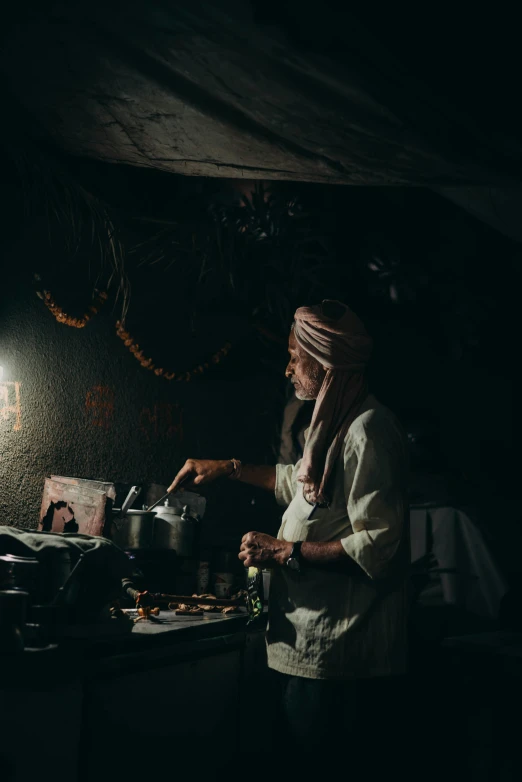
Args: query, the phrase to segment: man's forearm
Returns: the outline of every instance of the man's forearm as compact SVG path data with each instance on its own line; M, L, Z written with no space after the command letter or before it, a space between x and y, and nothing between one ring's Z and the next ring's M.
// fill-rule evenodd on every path
M360 570L358 565L345 551L340 541L318 542L308 541L304 541L301 546L301 556L305 563L315 567L323 567L327 569L331 569L352 570L356 572ZM284 541L278 560L278 564L285 565L292 549L293 543Z
M217 460L187 459L184 465L178 472L168 489L169 493L200 486L225 477L232 477L243 482L274 492L276 480L276 467L265 465L243 465L237 460L225 459Z
M255 465L243 464L241 470L240 481L266 490L271 492L275 492L276 474L276 467L268 465Z
M344 549L340 541L319 542L307 541L303 541L301 548L301 554L304 561L317 566L340 563L348 565L351 563L355 564L351 558Z

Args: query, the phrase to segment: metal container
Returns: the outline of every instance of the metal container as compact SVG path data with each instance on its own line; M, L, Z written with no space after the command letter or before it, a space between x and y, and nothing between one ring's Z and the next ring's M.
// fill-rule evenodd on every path
M190 517L187 506L181 512L179 508L166 505L157 507L154 525L154 549L171 549L176 551L177 556L186 557L194 556L199 526L197 518Z
M0 589L5 590L18 589L32 594L36 590L38 577L39 563L37 559L33 557L28 557L18 556L11 554L0 555Z
M29 594L17 589L11 590L0 590L0 656L5 656L18 654L23 652L24 648L24 644L23 629L25 624Z
M125 515L121 518L119 511L114 513L115 518L113 518L110 535L112 541L121 548L127 550L135 550L150 549L154 548L154 526L156 511L149 512L147 511L131 509L126 511Z

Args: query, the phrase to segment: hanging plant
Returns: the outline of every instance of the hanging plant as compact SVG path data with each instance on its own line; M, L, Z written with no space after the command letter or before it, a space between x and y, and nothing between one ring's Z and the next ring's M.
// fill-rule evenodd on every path
M116 333L143 368L153 371L155 375L163 377L169 381L175 380L187 382L196 376L201 375L213 365L218 365L229 352L232 346L228 342L207 361L197 365L191 370L183 372L175 372L155 365L152 359L145 356L138 343L135 342L133 338L120 321L116 321Z
M251 316L258 323L279 335L286 334L296 307L316 296L324 284L333 259L327 240L318 230L316 216L306 209L293 190L287 187L267 189L259 182L249 197L242 195L240 202L232 205L213 205L209 208L221 257L227 262L230 293L241 301L248 302Z
M95 290L95 296L93 302L85 313L79 318L69 315L58 305L49 291L37 289L36 293L39 298L43 300L47 308L53 315L58 322L74 328L84 328L87 324L99 311L108 298L108 292ZM35 282L39 283L41 278L35 274Z

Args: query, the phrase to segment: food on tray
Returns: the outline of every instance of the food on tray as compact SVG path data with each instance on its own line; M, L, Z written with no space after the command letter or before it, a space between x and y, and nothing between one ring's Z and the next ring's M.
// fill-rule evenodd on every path
M194 594L193 597L202 600L202 602L198 603L198 607L207 612L212 612L218 610L218 606L214 604L209 604L205 603L205 598L209 598L216 599L215 596L210 593L204 593L200 595Z
M219 611L225 615L238 612L238 606L233 606L225 604L220 604L219 600L213 593L204 593L200 594L193 594L191 597L199 602L192 604L173 602L168 603L168 608L175 611L179 615L200 615L206 612L215 612ZM245 590L241 590L233 598L241 601L246 594ZM208 603L208 599L215 601L215 603Z

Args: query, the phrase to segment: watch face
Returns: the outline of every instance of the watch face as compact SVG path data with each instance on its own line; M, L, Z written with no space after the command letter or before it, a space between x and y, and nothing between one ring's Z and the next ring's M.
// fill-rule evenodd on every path
M300 567L299 562L297 558L291 557L287 562L288 567L291 569L296 571L300 569Z

